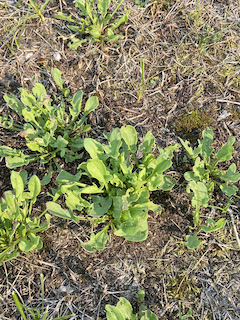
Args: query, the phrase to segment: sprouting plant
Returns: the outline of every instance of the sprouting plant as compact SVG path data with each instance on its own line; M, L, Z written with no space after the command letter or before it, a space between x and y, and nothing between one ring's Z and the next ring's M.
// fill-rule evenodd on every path
M154 313L149 310L143 305L141 304L139 308L139 313L135 314L133 314L133 309L130 303L126 298L122 297L120 297L119 301L116 306L110 305L109 304L105 306L105 308L107 312L106 314L107 320L116 320L114 319L121 320L129 319L134 320L158 320L158 318ZM143 290L139 290L138 296L140 295L144 297L145 294ZM142 298L141 301L142 303Z
M94 96L90 97L86 102L83 114L81 115L83 90L77 91L72 98L68 97L69 93L69 89L63 88L63 81L61 77L61 73L58 69L54 68L52 74L56 83L60 88L61 93L60 96L54 96L53 99L48 95L44 87L41 83L36 83L32 90L32 93L28 93L25 89L20 88L21 96L21 101L17 99L14 95L4 95L4 98L10 108L18 112L18 114L24 118L25 125L14 123L11 116L0 116L0 126L9 129L18 131L20 136L25 138L27 147L33 152L27 155L22 151L18 149L14 149L7 146L0 146L0 157L5 157L7 166L10 168L26 165L30 162L38 160L42 163L46 163L58 156L62 158L67 162L71 162L81 157L80 152L83 146L83 141L81 134L90 130L90 126L84 124L87 117L90 113L98 107L98 98Z
M33 320L50 320L48 316L49 314L48 305L44 311L44 304L43 306L44 298L44 277L42 273L40 276L41 285L42 301L42 307L40 312L39 309L31 307L32 308L29 308L20 302L18 297L16 293L14 291L12 294L13 299L18 310L23 320L27 320L28 319L24 312L25 309L29 315L30 314ZM74 314L70 314L72 315L58 317L54 318L51 318L51 320L61 320L68 319L73 316L74 316Z
M75 7L79 8L81 12L81 17L79 21L73 18L62 13L58 13L57 18L73 23L75 25L68 25L69 29L70 29L76 33L71 36L69 46L71 49L75 50L83 43L89 41L90 38L92 42L101 41L116 41L119 39L123 38L123 36L118 34L114 34L114 32L122 23L127 22L130 11L128 11L123 15L119 18L114 21L113 18L119 8L122 4L124 0L121 0L116 6L115 10L111 13L109 12L109 8L111 4L111 0L97 0L97 4L95 0L75 0ZM82 39L80 39L75 35L80 34L87 36ZM112 19L114 22L110 23Z
M135 4L141 7L142 7L146 6L149 1L150 0L135 0Z
M187 193L191 193L191 199L192 205L195 209L193 212L194 219L193 220L195 225L199 225L199 212L201 207L208 207L215 187L218 186L227 197L235 196L238 190L237 186L232 184L235 183L240 179L240 173L236 173L236 167L235 163L232 163L227 170L220 170L217 166L219 163L228 161L232 159L232 156L235 151L233 145L235 141L235 137L230 137L229 141L224 145L222 147L218 152L214 153L215 149L211 145L213 141L213 131L208 128L202 132L202 140L198 140L198 146L194 149L191 148L188 141L184 141L180 138L180 140L190 158L194 161L194 165L192 171L185 172L184 176L188 183L186 189Z
M228 208L232 201L231 197L236 195L238 188L234 185L240 178L240 173L236 172L236 166L234 162L229 166L227 170L221 170L217 167L219 163L228 161L232 159L232 156L235 151L233 145L235 141L235 137L231 137L225 146L224 144L219 151L214 153L215 149L211 145L213 141L213 131L208 128L202 132L202 140L198 140L198 146L194 149L191 148L188 141L184 141L180 138L180 140L190 158L194 161L194 165L192 171L185 172L184 177L188 182L186 190L190 194L192 206L196 209L193 212L193 219L194 225L199 227L201 225L201 230L207 233L214 232L224 227L226 223L225 219L221 217L218 221L208 218L208 225L202 225L199 218L200 209L204 207L206 208L210 206L210 202L214 191L217 185L229 200L227 204L222 208L218 207L215 207L226 213ZM197 236L198 231L194 233L196 234L187 236L185 244L188 248L192 249L198 247L201 242Z
M48 202L47 207L49 212L63 218L70 219L74 221L85 220L93 221L94 225L104 224L104 228L96 234L92 233L90 239L87 243L82 243L82 246L88 251L103 250L109 237L108 232L109 226L114 232L116 236L123 236L126 240L133 241L142 241L146 239L148 234L148 226L147 219L149 210L159 211L159 206L150 201L150 191L159 190L169 191L174 185L176 181L169 176L162 173L171 167L173 152L179 145L172 145L163 149L159 147L159 156L156 158L152 152L155 144L155 139L150 130L146 135L142 143L137 147L138 139L136 129L130 126L114 129L111 134L104 135L108 140L108 144L102 144L91 138L84 139L84 146L91 158L80 165L80 171L74 176L65 171L60 172L57 181L62 185L54 196L55 201L63 192L68 210L53 202ZM82 183L80 179L87 176L92 183L90 184ZM86 213L82 216L78 216L74 215L74 210Z
M25 171L18 172L12 171L11 174L11 182L13 189L5 192L3 197L0 200L0 263L14 258L18 256L20 252L28 252L35 249L41 249L43 244L40 238L37 234L47 229L50 221L50 215L45 213L48 211L46 210L38 216L32 216L32 211L33 205L36 201L41 189L41 183L37 176L33 175L28 182L28 191L24 191L27 184L27 172ZM42 216L45 216L46 222L39 223Z

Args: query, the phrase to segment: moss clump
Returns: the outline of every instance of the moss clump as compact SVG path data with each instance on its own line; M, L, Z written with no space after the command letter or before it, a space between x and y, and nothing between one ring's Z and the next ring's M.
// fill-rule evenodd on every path
M201 111L198 109L193 109L195 110L190 110L186 113L178 117L178 118L175 122L175 130L179 132L189 133L197 130L198 131L204 129L208 126L213 123L214 119L213 118L212 112L208 110Z

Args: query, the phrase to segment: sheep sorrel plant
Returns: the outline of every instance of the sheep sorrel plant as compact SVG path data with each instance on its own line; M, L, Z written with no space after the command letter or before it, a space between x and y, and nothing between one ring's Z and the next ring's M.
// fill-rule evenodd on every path
M95 0L75 0L75 7L79 8L83 17L80 21L73 19L71 15L68 16L60 12L56 17L58 18L76 24L74 25L68 25L69 29L77 33L87 35L86 38L82 39L77 38L75 34L71 36L71 43L69 43L69 47L75 51L82 43L89 41L90 38L92 42L105 41L116 41L124 36L118 34L114 34L115 29L117 29L122 23L127 22L130 11L128 11L118 19L111 23L110 22L117 11L122 4L124 0L121 0L116 6L115 10L111 13L109 13L109 8L111 4L111 0L97 0L97 4Z
M116 306L111 305L107 304L105 308L107 312L106 314L107 320L123 320L127 319L136 320L158 320L158 317L144 306L145 305L141 304L139 308L139 312L137 314L133 314L133 310L132 306L129 301L125 298L121 296ZM145 293L143 290L140 290L137 295L138 299L142 304L142 302L143 298L139 299L140 295L144 297Z
M63 193L66 198L66 204L69 210L63 209L57 204L53 202L48 202L47 207L49 212L58 216L76 221L83 220L89 220L93 221L94 225L103 224L106 226L96 234L92 233L90 241L81 245L88 251L103 250L108 239L108 227L112 228L116 236L123 236L126 240L135 241L142 241L146 239L148 234L148 226L147 219L149 210L157 211L160 207L152 202L149 198L151 191L158 190L168 191L173 187L176 181L169 176L162 173L171 167L173 152L179 145L172 145L163 149L158 147L160 155L157 158L151 153L155 144L155 139L150 130L146 135L142 143L137 147L138 139L136 129L130 126L114 129L111 134L104 135L108 140L108 144L102 144L91 138L84 139L84 146L91 158L79 166L81 170L74 176L65 171L60 172L57 180L61 185L59 189L55 194L54 201ZM79 181L83 176L86 182L86 176L93 184L86 184ZM77 216L73 214L74 209L85 213L83 216ZM141 156L139 160L137 155Z
M68 97L69 93L69 89L63 88L64 79L62 80L60 70L54 68L52 72L53 77L56 83L60 88L61 93L59 97L54 96L52 100L48 95L44 87L41 83L36 83L32 90L32 93L28 93L25 89L20 88L21 96L21 101L17 99L14 95L4 95L4 98L10 108L16 111L26 120L24 125L13 123L12 116L0 116L0 126L9 129L19 131L20 136L25 138L27 147L34 153L27 155L20 150L11 148L6 146L0 146L0 157L5 157L7 166L10 168L26 165L31 162L39 159L41 163L46 163L58 156L62 157L67 162L71 162L81 157L80 151L83 147L83 140L80 135L90 130L90 125L83 125L89 113L98 108L98 98L93 96L88 99L85 105L83 114L81 117L82 101L83 94L82 90L77 91L72 98Z
M236 182L240 179L240 173L236 173L236 166L233 162L229 167L228 170L221 170L217 168L218 163L228 161L232 159L232 155L235 151L233 145L235 141L235 137L231 137L228 141L217 153L213 154L215 150L211 145L213 141L213 131L208 128L202 132L202 140L198 140L198 147L194 149L190 148L188 140L184 142L180 137L179 139L186 150L189 156L194 162L193 170L185 173L184 176L188 183L186 189L188 193L192 192L191 199L192 205L195 209L193 212L194 220L194 226L199 225L199 213L201 207L208 207L214 190L215 186L219 186L222 192L228 197L235 196L238 190L238 188L232 184ZM210 226L215 226L211 220Z
M12 171L11 174L11 181L13 189L5 192L3 197L0 200L0 265L3 261L7 261L18 256L20 252L27 252L36 249L41 249L43 244L40 238L36 233L42 232L47 229L50 221L50 215L45 213L48 211L46 210L37 217L31 217L32 213L32 208L41 190L41 183L37 176L33 175L28 182L28 191L24 191L27 183L27 172L25 171L18 172ZM45 215L46 221L41 223L41 217Z

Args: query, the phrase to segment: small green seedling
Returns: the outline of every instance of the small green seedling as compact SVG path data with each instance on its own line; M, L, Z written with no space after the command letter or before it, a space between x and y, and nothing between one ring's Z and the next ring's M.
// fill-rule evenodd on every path
M78 152L83 148L83 141L81 134L90 130L90 126L84 124L87 117L91 112L97 108L99 103L97 97L93 96L87 100L82 116L82 98L83 94L82 90L77 91L72 98L68 97L69 89L63 88L64 81L61 77L61 73L58 69L54 68L52 72L53 77L61 92L60 97L56 97L52 100L41 83L36 83L32 90L31 94L22 88L18 89L21 93L21 101L17 99L14 95L4 95L4 98L10 108L15 111L24 118L26 124L22 125L13 122L12 116L0 116L0 126L9 129L18 131L20 136L25 138L27 147L33 152L27 155L20 150L11 148L6 146L0 146L0 157L5 157L8 168L13 168L29 164L30 162L38 160L42 163L46 163L60 156L68 163L80 158L82 154Z
M108 144L102 144L91 138L84 139L84 147L91 157L88 161L80 165L81 170L74 176L65 171L60 172L57 180L61 185L53 200L56 200L61 194L65 194L65 202L69 210L60 208L61 206L53 202L48 202L47 205L49 212L60 217L69 219L76 222L80 220L88 220L92 221L94 225L103 224L103 229L96 234L92 233L90 239L87 243L81 243L86 250L91 252L104 249L106 243L108 239L108 229L111 228L117 236L122 236L127 240L136 242L146 240L148 233L148 211L152 210L156 212L160 210L159 206L150 201L150 192L157 190L161 190L168 191L173 188L176 181L169 176L162 173L171 167L173 152L179 145L172 145L164 149L159 148L159 156L156 158L152 152L155 145L155 139L150 130L146 135L142 143L137 147L138 139L136 129L130 126L114 129L111 134L104 135L108 140ZM86 184L81 182L81 177L85 177L86 182L86 175L92 183ZM74 215L74 211L84 212L85 216L78 216Z
M26 314L25 316L24 310L28 311L27 312L27 314L31 315L32 318L30 319L37 320L61 320L68 319L73 316L75 315L73 314L67 316L63 316L55 318L50 318L48 317L49 313L48 307L44 310L43 304L44 300L44 277L42 273L40 276L41 283L42 299L42 307L40 312L39 309L31 307L31 308L26 307L24 304L20 303L20 302L16 293L14 291L12 294L13 299L18 310L23 320L27 320L28 318Z
M48 211L46 209L41 215L32 217L32 208L41 190L41 183L37 176L33 175L28 182L28 191L24 191L27 184L27 172L25 171L18 172L12 171L11 174L11 181L13 189L5 192L3 198L0 199L0 263L10 260L18 256L20 252L28 252L35 249L42 249L43 244L39 236L35 234L42 232L47 229L50 221L50 215L45 213ZM42 216L45 216L46 222L40 222Z
M111 23L111 21L119 8L122 4L124 0L121 0L116 6L115 10L111 14L109 11L111 0L98 0L97 3L93 0L75 0L75 7L79 8L81 12L81 17L80 21L76 20L72 16L68 16L62 13L58 13L57 18L73 23L75 25L68 25L69 29L73 31L77 34L80 34L86 36L82 39L79 39L76 35L72 35L70 39L69 47L74 50L75 50L85 42L91 40L92 42L107 41L116 41L123 38L123 36L118 34L114 34L114 32L122 23L127 22L130 11L128 11L118 19Z
M232 156L235 151L233 145L235 141L235 137L230 137L229 141L224 145L222 147L218 152L214 153L215 149L211 145L213 141L213 131L208 128L202 132L202 140L198 140L198 146L194 149L191 148L188 141L184 141L180 138L179 138L188 155L194 162L193 170L185 173L184 176L188 183L186 189L187 192L191 194L192 205L195 209L193 212L194 219L193 220L195 226L199 225L199 213L201 207L208 207L214 190L217 185L227 197L235 196L238 190L237 186L233 185L240 179L240 173L236 172L236 167L235 163L232 163L227 170L221 170L216 167L219 163L228 161L232 159Z
M133 309L130 303L126 298L122 297L120 297L119 301L116 306L109 305L109 304L105 306L105 308L107 312L106 314L107 320L127 320L125 319L134 320L158 320L158 317L144 306L142 309L140 305L140 309L138 314L133 314ZM142 289L141 291L141 296L142 294Z

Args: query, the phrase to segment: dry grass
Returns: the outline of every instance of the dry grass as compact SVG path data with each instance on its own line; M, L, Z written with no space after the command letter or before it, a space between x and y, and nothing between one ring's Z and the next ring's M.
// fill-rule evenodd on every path
M187 137L194 143L204 127L210 126L214 129L217 147L234 135L236 139L234 160L239 170L240 96L240 3L236 0L222 1L198 0L165 0L151 1L142 9L129 0L124 1L126 8L131 10L129 21L119 29L126 37L116 43L104 43L86 44L77 51L71 51L66 44L70 31L63 22L53 18L58 11L77 13L70 0L51 0L45 11L45 22L38 18L27 20L22 31L20 26L17 33L21 38L17 47L10 32L27 14L27 1L14 8L15 1L0 1L0 89L1 114L9 112L2 98L5 93L18 94L17 87L31 88L35 82L41 81L50 92L55 89L50 76L52 66L62 71L68 87L74 92L80 89L84 90L84 100L90 95L98 95L101 107L92 116L92 134L98 137L103 131L127 124L135 125L140 135L151 129L159 144L166 146L177 141L178 136ZM184 247L184 238L189 232L190 202L185 192L185 184L181 176L185 168L179 152L176 156L172 169L178 180L178 188L166 195L153 195L163 207L163 214L158 217L152 213L149 219L150 231L148 239L142 243L130 243L114 236L104 252L89 255L80 246L80 242L90 235L90 226L66 224L54 220L51 227L43 236L44 249L3 264L0 268L0 320L20 319L10 294L15 289L27 306L41 307L40 273L44 274L46 286L44 304L49 305L51 317L75 313L71 319L105 319L104 307L106 303L115 304L120 296L126 296L137 309L136 293L140 288L146 291L146 303L162 320L178 319L179 309L185 314L190 308L193 312L193 319L203 320L214 319L235 320L240 319L240 265L239 250L230 215L226 228L214 234L202 235L203 242L198 250L191 252ZM239 233L239 200L232 209L235 226ZM9 183L9 173L1 161L0 180ZM17 137L6 136L2 130L1 143L17 143ZM144 63L144 81L142 84L140 62ZM212 217L218 217L219 212L207 212ZM30 168L37 172L39 168Z

